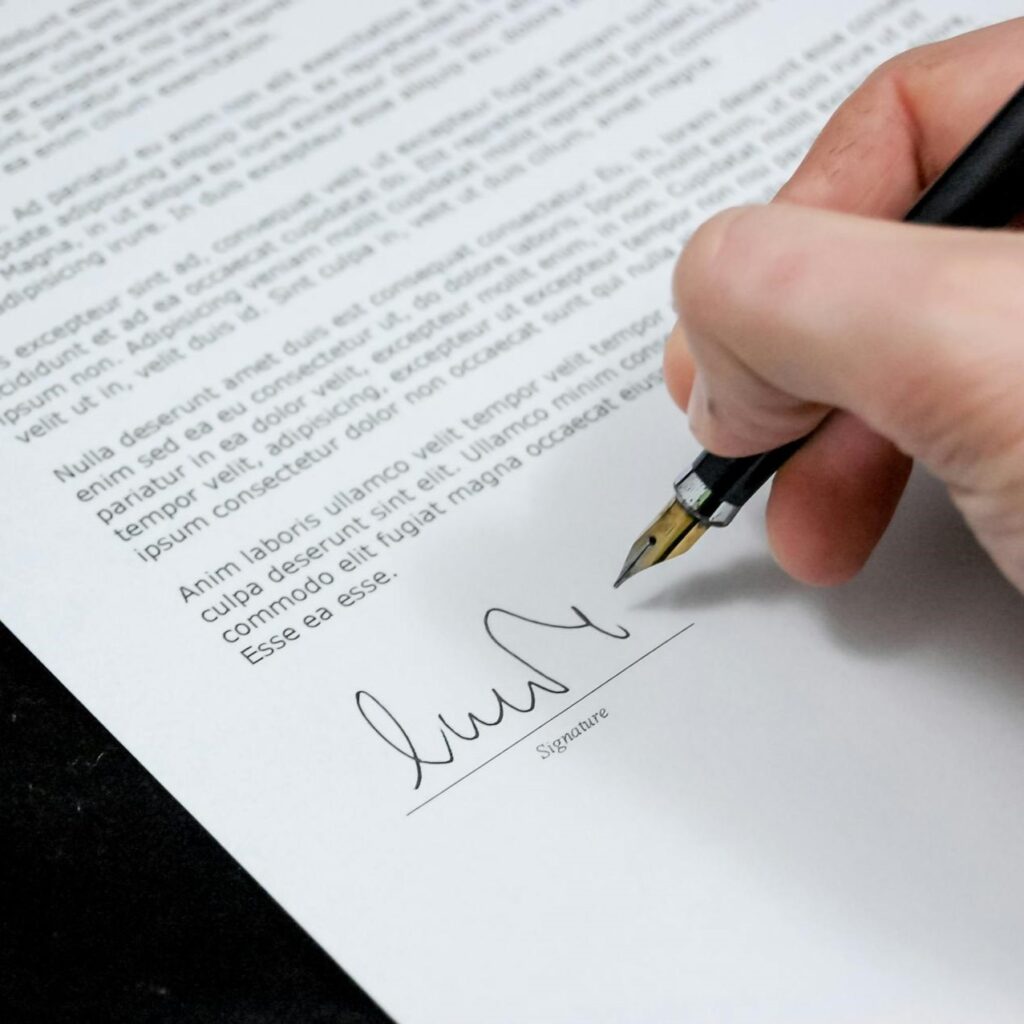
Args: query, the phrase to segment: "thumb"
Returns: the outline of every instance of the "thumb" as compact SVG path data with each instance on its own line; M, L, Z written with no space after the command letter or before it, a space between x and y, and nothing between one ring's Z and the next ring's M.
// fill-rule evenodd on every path
M677 334L671 344L688 346L697 370L689 405L692 429L704 446L722 455L742 455L773 447L813 430L833 407L848 411L906 453L921 460L955 489L989 489L1021 479L1024 445L1024 346L1017 326L1024 321L1024 238L1005 232L978 232L907 225L776 203L727 211L700 228L682 255L676 273L676 297L685 341Z

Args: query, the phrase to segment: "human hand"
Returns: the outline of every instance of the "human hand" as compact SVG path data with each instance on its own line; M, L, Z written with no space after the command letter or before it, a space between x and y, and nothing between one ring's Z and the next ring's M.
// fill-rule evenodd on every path
M890 521L915 458L943 481L974 533L1006 576L1024 591L1024 235L893 224L1022 83L1024 76L1024 18L902 54L880 68L837 112L799 169L772 205L725 211L699 230L681 256L674 281L679 321L668 342L665 365L667 383L701 444L720 455L737 456L762 451L819 429L774 480L766 514L770 543L780 565L794 577L815 584L842 583L862 567Z

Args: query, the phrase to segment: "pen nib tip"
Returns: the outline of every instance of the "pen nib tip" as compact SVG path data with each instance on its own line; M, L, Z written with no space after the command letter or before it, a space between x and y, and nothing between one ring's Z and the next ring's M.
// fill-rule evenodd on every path
M616 590L627 580L642 571L685 552L706 532L707 527L690 516L677 501L672 501L655 521L637 540L630 549L623 567L613 586Z
M652 539L646 537L640 539L633 545L621 570L613 585L613 589L618 589L624 582L647 566L643 564L644 557L653 545Z

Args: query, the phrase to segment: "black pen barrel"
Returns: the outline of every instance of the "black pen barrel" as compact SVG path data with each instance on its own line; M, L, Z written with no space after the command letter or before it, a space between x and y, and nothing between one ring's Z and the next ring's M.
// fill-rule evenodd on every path
M706 452L701 454L691 467L690 474L695 475L706 488L707 495L701 503L701 508L691 508L702 519L709 518L723 505L741 508L777 471L804 442L807 438L800 438L775 449L748 457L732 458L719 456Z
M904 219L910 223L980 228L1002 228L1016 217L1024 206L1024 86L1018 91L920 199Z

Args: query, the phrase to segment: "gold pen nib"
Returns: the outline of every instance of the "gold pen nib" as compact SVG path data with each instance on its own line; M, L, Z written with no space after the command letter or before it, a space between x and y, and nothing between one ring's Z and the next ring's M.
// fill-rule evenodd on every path
M708 527L692 517L677 501L673 500L660 515L640 536L631 548L621 572L614 585L616 589L624 582L641 571L685 553L704 535Z

